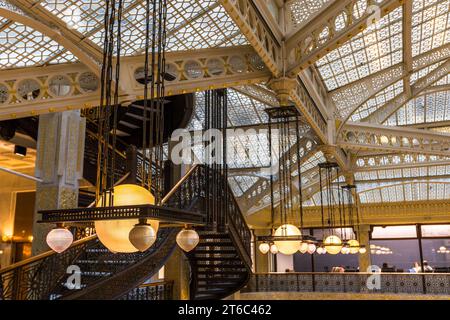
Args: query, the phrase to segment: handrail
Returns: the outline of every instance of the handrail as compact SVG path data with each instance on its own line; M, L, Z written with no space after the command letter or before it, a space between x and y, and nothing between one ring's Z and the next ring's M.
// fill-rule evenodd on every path
M198 166L197 164L190 168L189 170L173 187L166 195L162 200L161 203L164 204L168 201L171 197L186 180L188 179Z
M57 254L55 251L51 250L48 251L21 261L6 267L2 269L0 269L0 275L12 270L38 261L53 255ZM96 235L92 235L76 241L74 241L68 249L81 245L95 239L97 237Z
M138 288L142 288L149 287L157 286L169 284L173 284L174 282L173 280L169 280L167 281L163 281L148 283L140 285Z

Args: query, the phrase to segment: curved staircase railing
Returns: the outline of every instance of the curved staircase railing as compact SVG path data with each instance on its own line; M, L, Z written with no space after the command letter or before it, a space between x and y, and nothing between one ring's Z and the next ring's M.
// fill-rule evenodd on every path
M191 267L191 284L190 289L191 299L201 300L204 299L222 299L238 291L246 285L249 280L252 273L251 246L251 232L246 223L242 213L235 199L230 187L227 182L227 187L221 194L227 204L219 220L225 222L225 227L218 230L211 229L211 225L197 230L200 236L200 243L194 250L187 254ZM211 194L204 188L201 192L204 200ZM202 175L207 178L206 167L201 166Z

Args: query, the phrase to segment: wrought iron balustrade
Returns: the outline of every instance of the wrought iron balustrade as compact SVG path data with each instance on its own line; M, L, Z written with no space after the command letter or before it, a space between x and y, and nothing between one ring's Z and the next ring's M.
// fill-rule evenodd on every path
M439 273L352 273L280 273L254 274L242 292L326 292L337 293L408 294L450 295L450 274Z
M55 284L66 275L67 266L71 265L74 260L83 253L96 237L92 236L80 240L73 243L70 248L60 254L52 251L45 253L15 264L0 270L0 300L40 300L48 298Z
M119 300L173 300L173 281L166 281L164 282L159 282L147 284L142 285L137 288L133 289Z

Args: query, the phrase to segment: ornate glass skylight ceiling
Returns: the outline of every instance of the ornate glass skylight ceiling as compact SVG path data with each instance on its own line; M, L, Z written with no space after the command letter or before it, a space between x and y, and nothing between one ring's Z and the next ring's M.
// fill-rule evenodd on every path
M50 38L31 28L15 22L9 23L3 21L3 27L0 27L0 69L19 67L25 67L45 64L56 57L65 52L64 48ZM73 57L69 52L68 55L60 57L61 62L73 61Z
M412 33L412 51L413 57L436 48L450 42L450 0L441 1L433 0L413 0Z
M372 98L367 101L354 112L351 116L351 121L359 121L367 117L381 106L392 100L394 97L403 92L403 80L400 80L378 93Z
M173 0L168 2L167 11L167 50L173 51L187 50L245 44L246 41L235 24L216 0ZM43 0L39 3L53 14L59 17L70 27L78 31L101 47L103 43L104 0ZM122 27L122 45L123 55L130 55L141 53L144 47L145 23L145 0L125 0Z
M422 182L418 181L419 182L413 182L403 183L369 189L359 193L360 201L362 203L398 202L408 201L433 200L441 200L450 198L450 182L432 181L426 181Z
M361 79L367 76L396 64L402 61L402 8L399 7L352 39L339 48L331 52L317 62L316 64L326 86L330 91L350 83Z
M425 123L450 120L450 91L441 91L439 92L434 92L424 95L412 100L402 107L387 120L385 124L394 126L401 125L405 125Z

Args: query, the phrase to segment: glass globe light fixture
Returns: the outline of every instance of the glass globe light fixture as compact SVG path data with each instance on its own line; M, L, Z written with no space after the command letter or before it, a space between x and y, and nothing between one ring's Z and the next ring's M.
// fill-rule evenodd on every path
M349 247L350 251L349 253L351 254L355 254L359 252L360 246L359 241L355 239L352 239L347 242L347 243Z
M344 254L349 254L350 252L350 248L347 246L343 246L341 249L341 253Z
M70 247L73 242L73 236L71 232L67 229L61 226L59 226L54 229L53 229L47 234L46 241L49 247L53 250L58 253L61 253Z
M198 233L195 230L191 229L187 229L185 228L179 232L176 238L176 241L179 247L186 252L189 252L193 250L198 244L200 240Z
M299 249L300 253L304 254L308 252L308 243L304 242L301 242L300 247Z
M320 255L324 253L324 248L322 247L318 247L316 251L316 253Z
M324 239L324 246L326 250L326 252L330 254L335 255L341 252L342 247L342 243L341 239L337 236L333 235L331 235Z
M317 249L315 244L314 243L310 243L308 244L308 248L307 252L310 254L313 254L316 250Z
M95 227L97 235L102 244L106 246L111 252L131 253L139 251L131 242L129 236L131 231L135 226L138 221L135 219L129 219L125 220L115 220L95 221ZM125 206L155 204L154 196L146 189L140 186L131 184L125 184L114 187L114 206ZM159 221L153 220L148 220L147 224L150 224L153 229L155 234L157 234L159 226ZM108 196L104 204L101 197L97 203L97 207L104 206L109 206L109 198Z
M259 250L262 254L266 254L268 253L270 249L270 245L269 244L264 242L259 245Z
M278 248L279 252L280 252L286 255L291 255L295 253L299 250L302 241L294 241L288 240L290 241L273 241ZM275 232L274 236L284 237L289 236L301 236L301 232L296 226L289 224L285 224L277 228Z
M359 252L361 254L365 254L367 251L368 250L364 247L360 247Z
M279 250L276 244L272 244L270 247L270 251L272 254L276 254L280 251Z
M147 250L153 245L156 240L157 236L155 231L152 226L144 222L136 224L130 232L129 235L129 240L135 248L142 252Z

